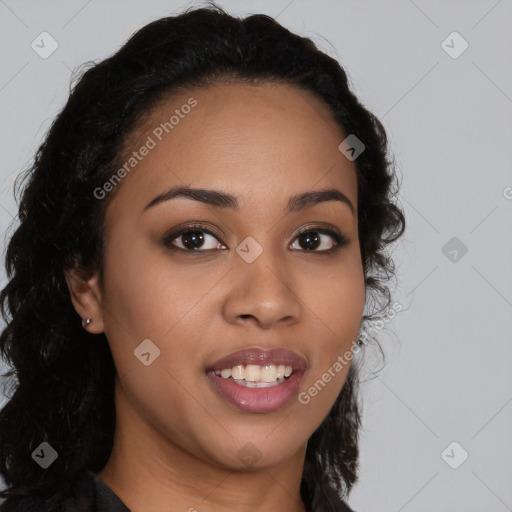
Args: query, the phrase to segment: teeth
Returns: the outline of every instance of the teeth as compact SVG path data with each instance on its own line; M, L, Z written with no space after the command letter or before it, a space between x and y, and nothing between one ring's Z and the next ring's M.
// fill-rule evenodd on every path
M275 381L278 377L278 373L275 365L273 364L269 364L271 365L266 365L262 367L261 368L261 376L260 380L263 382L267 383L271 383Z
M234 366L231 370L231 377L236 380L237 379L244 379L244 369L243 365L237 365L239 366Z
M247 365L245 368L244 373L244 377L246 381L253 382L260 381L261 379L261 367L257 365Z
M273 385L283 382L285 377L289 377L293 371L292 366L279 364L281 365L269 364L264 366L249 364L247 365L238 365L233 367L215 371L215 374L226 379L231 378L238 383L242 382L249 387L269 387L262 384ZM258 383L258 385L252 386L251 383Z
M286 380L284 378L280 379L279 379L274 382L270 383L266 382L252 382L244 380L235 380L236 383L243 386L253 388L263 388L276 386L283 383Z

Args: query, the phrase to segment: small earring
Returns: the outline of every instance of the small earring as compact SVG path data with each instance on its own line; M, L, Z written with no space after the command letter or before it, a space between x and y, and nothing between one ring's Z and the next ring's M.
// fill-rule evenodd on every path
M89 326L92 322L92 317L89 317L84 320L83 325L85 328Z

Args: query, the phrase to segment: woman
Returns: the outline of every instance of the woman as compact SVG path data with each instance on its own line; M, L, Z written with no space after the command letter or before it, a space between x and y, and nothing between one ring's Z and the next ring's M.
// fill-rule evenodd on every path
M316 48L311 40L294 35L266 15L236 19L214 5L152 22L138 31L116 54L84 72L37 153L19 208L20 224L9 243L6 260L9 280L0 297L6 325L0 339L1 354L11 366L12 394L0 414L0 472L7 485L0 511L221 511L350 511L344 500L357 478L360 412L357 400L357 365L351 361L362 345L361 329L390 303L388 282L395 268L385 249L404 232L403 212L392 202L394 177L383 126L355 97L339 64Z

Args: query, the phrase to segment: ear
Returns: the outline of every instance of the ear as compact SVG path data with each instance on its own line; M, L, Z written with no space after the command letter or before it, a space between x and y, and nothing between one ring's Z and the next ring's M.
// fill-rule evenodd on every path
M99 277L98 272L89 278L85 278L77 269L69 269L64 272L70 294L71 300L76 311L82 319L82 326L85 318L92 317L92 322L85 328L89 333L98 334L104 332L103 316L102 299L99 284Z

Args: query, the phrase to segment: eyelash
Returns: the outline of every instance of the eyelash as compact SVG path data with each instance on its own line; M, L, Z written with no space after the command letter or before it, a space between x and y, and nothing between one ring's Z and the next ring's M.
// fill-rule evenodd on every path
M185 234L197 231L208 234L218 239L218 235L203 225L197 224L186 226L176 231L164 236L162 242L169 250L176 251L180 251L184 253L208 253L211 251L221 250L219 249L208 249L204 250L184 249L172 244L174 240ZM343 235L333 230L324 227L316 226L308 226L296 235L294 241L303 234L309 232L313 232L327 235L332 237L335 243L330 249L324 250L308 250L304 249L300 251L307 253L328 254L335 253L348 244L349 240Z

